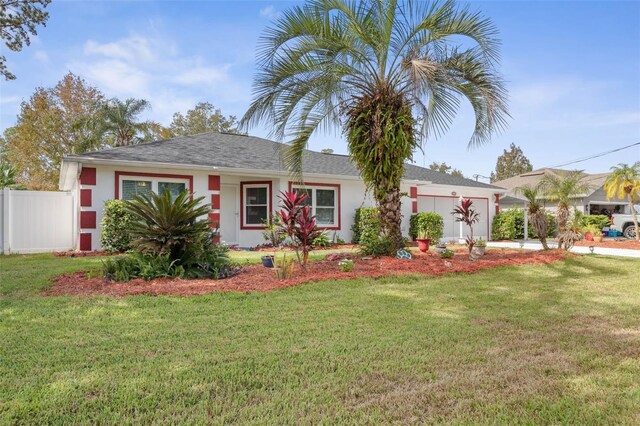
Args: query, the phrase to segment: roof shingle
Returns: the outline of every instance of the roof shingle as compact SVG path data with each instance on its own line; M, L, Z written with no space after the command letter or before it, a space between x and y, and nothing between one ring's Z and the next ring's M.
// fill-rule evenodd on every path
M221 133L204 133L182 137L86 153L79 155L65 157L69 160L83 160L96 159L118 161L132 161L176 164L271 171L285 171L286 169L281 160L281 153L288 145L253 136ZM360 176L359 172L347 155L328 154L307 150L303 157L303 173L343 176ZM498 188L484 183L431 170L418 166L407 164L405 168L405 179L412 180L429 181L436 184L485 188Z

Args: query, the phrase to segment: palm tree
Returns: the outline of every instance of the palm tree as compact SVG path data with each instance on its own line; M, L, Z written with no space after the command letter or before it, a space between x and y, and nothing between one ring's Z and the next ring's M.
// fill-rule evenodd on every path
M495 70L499 60L497 30L490 20L466 8L457 8L453 1L431 2L386 0L366 1L331 0L312 0L286 11L261 37L258 52L258 71L254 79L254 99L241 122L243 129L264 122L272 125L271 137L291 142L283 158L293 177L302 181L302 158L310 136L318 129L343 127L351 157L379 206L383 232L397 246L402 245L400 184L405 163L429 136L443 134L456 115L461 98L466 98L475 111L475 128L469 143L470 147L482 144L505 125L507 116L506 95L502 80Z
M559 232L565 231L570 214L570 207L572 199L587 192L592 187L584 181L586 174L579 170L573 171L563 172L560 174L548 174L543 177L540 182L540 188L545 198L549 200L557 203L556 217L558 225Z
M546 239L548 231L548 226L544 207L540 201L540 194L541 192L540 185L533 186L529 185L525 185L521 187L515 188L515 192L521 194L527 201L527 208L529 219L545 251L549 249Z
M106 136L113 139L113 146L125 146L134 144L139 142L143 139L139 135L148 129L148 122L138 122L138 116L150 107L147 100L130 98L123 102L117 98L113 98L104 104L98 119L98 132L102 137Z
M631 166L621 163L617 166L611 168L612 172L607 178L605 182L604 188L608 199L615 197L622 199L626 198L628 200L635 228L635 239L640 242L640 229L638 226L638 220L634 205L640 201L640 161L637 161Z

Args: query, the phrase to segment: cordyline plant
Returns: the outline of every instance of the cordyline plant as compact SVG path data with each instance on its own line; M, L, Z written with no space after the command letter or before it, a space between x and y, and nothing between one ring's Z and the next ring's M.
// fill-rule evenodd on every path
M308 198L308 194L300 193L293 191L285 191L280 193L279 197L281 201L282 208L278 213L282 222L282 232L288 236L292 242L299 262L304 268L308 261L309 252L312 250L312 241L323 233L317 228L316 219L311 213L311 209L308 205L304 205L304 201ZM299 256L302 251L302 258Z
M475 245L475 240L473 234L473 225L479 221L481 215L475 210L471 199L462 199L459 205L455 207L453 213L456 221L465 223L470 229L470 234L466 236L465 242L469 252L470 256Z
M466 99L475 112L475 128L468 145L476 146L489 141L504 125L507 117L507 94L497 69L500 43L495 25L486 17L452 1L441 2L398 0L309 0L284 12L264 33L258 46L257 71L254 81L253 101L241 122L244 130L263 122L271 127L271 137L281 140L288 139L290 145L284 156L285 163L297 181L302 181L303 157L310 137L319 129L340 128L345 134L351 158L359 170L366 186L371 190L379 208L382 233L391 240L395 249L402 247L400 185L406 163L428 138L438 136L445 132L456 116L461 99Z

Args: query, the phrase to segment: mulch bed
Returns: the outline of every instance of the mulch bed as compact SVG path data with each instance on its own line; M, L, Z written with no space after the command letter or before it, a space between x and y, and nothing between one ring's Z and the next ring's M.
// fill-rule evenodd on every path
M579 241L574 244L577 246L590 246L607 248L626 249L640 250L640 241L625 239L620 238L616 240L605 240L601 242L597 242L584 240Z
M267 291L279 288L293 286L308 282L365 277L380 277L393 274L421 274L434 276L453 272L470 273L499 266L555 262L564 259L567 255L564 251L556 250L534 252L503 249L487 250L487 254L477 261L472 261L464 254L457 253L453 259L443 259L432 253L419 253L411 260L404 260L387 257L370 259L354 258L354 270L348 273L339 271L338 262L329 260L310 262L306 270L296 270L293 278L283 281L278 280L272 270L259 265L245 266L240 274L227 279L217 280L196 280L162 279L147 281L137 279L126 282L110 282L100 278L88 278L86 272L78 272L61 275L53 279L53 286L43 292L46 295L58 296L65 295L88 296L96 295L123 296L140 294L157 295L178 295L182 296L197 295L220 291L250 292L255 291Z

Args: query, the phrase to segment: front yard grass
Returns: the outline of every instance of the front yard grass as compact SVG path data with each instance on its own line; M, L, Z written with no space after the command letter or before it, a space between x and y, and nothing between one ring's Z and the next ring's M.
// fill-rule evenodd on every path
M39 294L52 276L73 270L96 269L99 258L56 258L50 255L0 256L0 424L134 423L195 424L213 423L272 424L343 423L358 424L447 422L451 423L638 424L640 413L640 262L630 259L583 256L552 264L500 268L471 275L460 274L437 277L406 276L314 283L263 293L217 293L194 297L44 297Z

